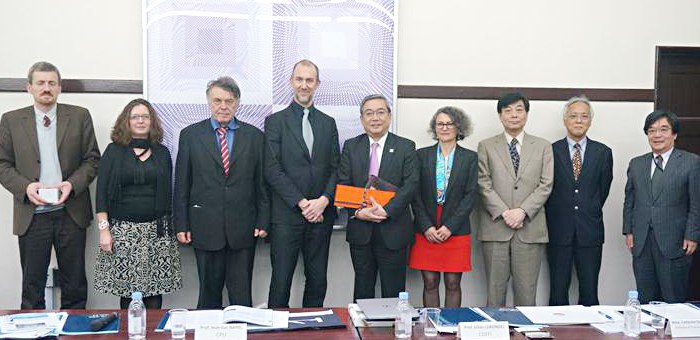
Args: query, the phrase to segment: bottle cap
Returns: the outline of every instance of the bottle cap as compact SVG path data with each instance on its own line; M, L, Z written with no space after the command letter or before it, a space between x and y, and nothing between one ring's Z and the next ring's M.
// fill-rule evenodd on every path
M635 290L631 290L630 292L629 290L628 297L631 298L638 298L638 292Z
M408 300L409 294L408 296L408 292L400 292L399 295L399 299Z
M132 292L131 297L132 300L138 299L141 300L142 298L142 293L137 291L136 292Z

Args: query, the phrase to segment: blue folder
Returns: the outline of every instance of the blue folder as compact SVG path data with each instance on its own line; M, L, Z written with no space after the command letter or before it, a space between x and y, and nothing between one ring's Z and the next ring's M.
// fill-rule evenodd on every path
M90 324L93 321L110 314L92 314L90 315L68 315L67 319L61 332L62 335L78 335L101 334L112 334L119 333L120 322L120 318L118 318L106 325L101 329L97 331L92 331Z

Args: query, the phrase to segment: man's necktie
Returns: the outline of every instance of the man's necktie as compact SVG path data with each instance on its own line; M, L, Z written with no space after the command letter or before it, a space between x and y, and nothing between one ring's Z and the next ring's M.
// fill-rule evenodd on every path
M45 127L49 127L51 123L51 120L50 119L46 114L43 118L43 124Z
M226 139L227 131L227 127L221 127L217 129L220 138L221 152L222 159L224 171L225 176L228 176L230 168L229 161L229 155L227 137Z
M663 158L661 155L657 155L654 159L654 161L656 168L652 176L651 182L652 186L652 194L655 198L659 193L661 189L661 177L663 174Z
M582 164L581 153L581 147L579 143L574 144L575 150L572 162L573 162L573 174L576 181L577 181L580 175L581 171Z
M379 170L379 161L378 154L377 150L379 146L379 143L375 142L371 145L370 161L368 175L371 175L378 176Z
M311 125L309 121L309 111L308 107L303 109L302 126L302 130L303 138L307 147L310 157L312 154L313 144L314 140L313 131Z
M520 158L519 154L517 150L516 146L518 142L516 138L513 138L510 144L509 145L509 151L510 155L513 165L515 171L515 175L517 176L519 168Z

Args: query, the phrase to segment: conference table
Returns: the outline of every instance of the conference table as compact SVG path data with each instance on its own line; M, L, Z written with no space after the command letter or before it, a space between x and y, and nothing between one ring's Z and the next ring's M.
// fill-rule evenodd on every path
M270 340L274 339L289 340L341 340L360 339L359 335L349 319L347 308L332 308L346 326L345 328L338 328L311 330L279 331L275 332L248 333L248 339L255 340ZM97 314L104 314L114 312L120 312L120 333L114 334L81 335L63 336L59 338L66 339L74 339L121 340L127 339L127 314L126 310L116 310L93 309L89 310L59 310L74 314L82 314L86 315ZM159 322L168 311L164 309L158 310L153 310L149 309L147 312L147 329L146 340L170 340L171 336L169 331L165 332L154 332ZM45 310L2 310L0 315L33 312L45 312ZM306 308L300 309L288 309L295 312L307 312L328 310L328 308ZM194 333L187 332L185 340L194 340Z
M393 327L377 327L369 328L355 327L349 317L347 308L332 308L346 326L345 328L320 329L253 333L248 333L248 339L256 340L270 340L274 339L291 340L318 340L322 339L335 340L348 340L352 339L371 340L381 340L394 339L394 332ZM588 339L613 340L632 339L621 334L603 334L588 325L578 326L556 326L548 328L556 340L575 340ZM148 310L147 319L147 330L146 340L171 340L170 332L154 332L155 329L167 310ZM60 336L64 338L110 340L127 339L127 319L126 310L116 310L121 314L120 332L116 334L106 334L79 336ZM417 325L414 329L412 339L430 340L455 339L455 334L440 334L436 337L423 337L421 326ZM71 314L93 314L114 312L115 310L103 310L64 310ZM660 339L671 339L671 336L658 336L653 333L644 333L638 338L643 340ZM30 312L44 312L44 310L2 310L0 315ZM295 308L287 310L295 312L305 312L326 310L329 308ZM528 340L523 334L516 332L511 332L511 340ZM188 333L185 340L194 340L194 333ZM682 338L691 340L700 338Z

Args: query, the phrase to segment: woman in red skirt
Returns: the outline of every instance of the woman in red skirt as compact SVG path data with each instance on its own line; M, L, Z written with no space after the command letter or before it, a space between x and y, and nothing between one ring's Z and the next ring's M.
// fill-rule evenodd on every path
M461 307L461 273L471 271L470 250L470 222L469 218L477 196L477 153L459 146L457 142L470 134L472 125L470 119L459 108L447 106L439 109L430 122L430 130L438 144L417 150L420 173L420 188L412 205L416 223L416 241L411 250L409 262L409 267L421 270L424 283L423 302L426 307L440 307L439 286L443 272L445 280L445 307Z

